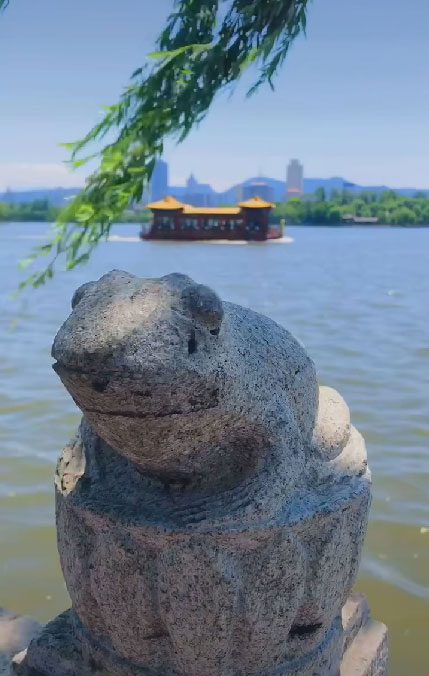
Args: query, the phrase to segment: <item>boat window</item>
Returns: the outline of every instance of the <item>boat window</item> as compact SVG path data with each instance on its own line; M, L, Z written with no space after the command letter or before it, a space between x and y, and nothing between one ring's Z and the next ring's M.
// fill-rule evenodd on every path
M196 218L188 218L190 217L183 219L181 223L181 229L184 230L198 230L198 219Z
M158 225L159 229L164 231L173 230L174 228L174 220L169 216L163 216L159 218Z

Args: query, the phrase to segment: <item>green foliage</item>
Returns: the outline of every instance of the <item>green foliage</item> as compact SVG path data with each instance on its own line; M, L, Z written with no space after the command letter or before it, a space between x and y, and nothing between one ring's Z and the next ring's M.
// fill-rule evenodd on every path
M314 193L316 201L321 202L327 201L326 200L326 192L324 188L323 187L319 187L321 188L316 189L315 193Z
M218 92L233 85L250 65L257 68L256 80L248 94L254 93L265 81L272 87L275 74L283 62L294 39L305 29L308 0L176 0L174 8L157 42L157 51L150 55L150 62L136 70L118 103L108 107L104 117L82 140L66 145L71 152L71 164L75 167L81 166L96 155L100 162L98 170L90 176L84 189L59 216L51 245L51 259L45 271L31 276L26 282L37 286L50 277L59 256L64 256L68 270L86 260L100 241L108 236L112 223L120 218L126 208L141 200L144 189L150 179L156 161L163 153L165 140L169 138L181 142L205 116ZM113 138L100 151L98 144L107 138Z
M52 222L56 220L61 210L54 207L46 200L37 200L30 203L13 204L0 202L0 222Z
M36 222L42 222L53 223L58 219L61 213L61 209L53 206L46 200L37 200L32 202L13 204L0 202L0 222L25 222L29 223ZM142 210L125 210L120 219L122 223L143 223L151 221L151 212L147 209ZM83 210L80 213L80 222L85 224L88 213ZM42 250L48 254L50 250L50 245L46 244Z
M402 197L391 191L380 193L366 192L356 195L348 191L334 191L330 194L330 200L326 200L325 192L316 191L313 196L302 199L292 199L285 203L279 204L272 213L272 220L276 222L283 217L290 224L340 225L346 215L378 218L380 224L408 226L419 225L429 225L429 198L422 192L412 198Z
M405 206L399 206L392 211L390 215L390 223L398 225L415 225L418 221L418 213L415 212L410 208L404 205Z

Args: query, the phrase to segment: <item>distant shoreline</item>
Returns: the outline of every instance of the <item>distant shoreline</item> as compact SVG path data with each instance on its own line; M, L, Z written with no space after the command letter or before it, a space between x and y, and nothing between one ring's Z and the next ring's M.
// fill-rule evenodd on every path
M412 197L399 196L391 190L379 194L368 192L356 195L347 191L332 191L328 196L324 190L320 189L313 194L289 199L288 201L273 204L269 223L278 224L284 221L287 226L295 226L363 227L367 228L382 227L429 227L429 197L421 192ZM62 211L63 207L54 206L47 200L42 199L18 204L0 201L0 222L52 222L57 220ZM142 224L149 223L152 219L151 210L142 206L138 208L125 210L120 217L120 222ZM218 206L226 207L226 203Z
M418 196L407 198L398 196L391 192L387 192L380 195L365 193L357 197L346 192L333 194L328 198L322 190L314 195L291 199L274 205L270 215L270 224L285 222L287 226L297 226L362 227L368 228L381 227L429 227L429 198L425 196ZM50 223L56 221L62 212L62 208L53 206L46 199L18 204L13 204L0 201L0 223ZM134 223L142 225L151 222L152 215L149 209L142 208L138 210L126 210L120 218L120 223Z

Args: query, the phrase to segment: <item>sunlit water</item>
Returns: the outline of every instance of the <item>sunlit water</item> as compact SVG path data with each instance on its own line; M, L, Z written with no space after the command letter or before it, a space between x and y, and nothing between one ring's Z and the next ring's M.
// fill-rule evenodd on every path
M254 244L240 246L138 242L136 225L118 226L111 241L102 245L88 266L57 277L55 281L37 292L30 292L16 300L9 299L20 279L16 264L48 229L44 224L0 225L0 604L47 620L69 604L56 554L53 502L53 470L58 452L72 434L80 418L77 409L51 369L50 347L56 331L68 313L72 291L85 280L97 278L112 268L121 268L143 276L159 276L172 271L184 271L199 281L213 286L221 296L269 315L292 331L306 346L317 365L321 381L340 390L351 407L353 420L366 438L375 485L370 525L358 588L368 594L374 615L387 623L391 631L392 675L427 675L427 636L429 617L429 230L383 229L288 228L295 242L282 246Z

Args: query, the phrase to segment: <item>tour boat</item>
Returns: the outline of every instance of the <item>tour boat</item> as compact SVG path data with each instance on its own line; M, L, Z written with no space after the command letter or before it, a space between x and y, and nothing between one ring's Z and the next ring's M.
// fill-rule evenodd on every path
M271 239L277 239L282 237L282 227L270 225L269 220L270 212L274 205L258 197L254 197L246 201L240 203L235 207L217 207L213 208L190 206L179 201L173 197L169 196L161 200L147 205L153 215L151 224L146 231L143 227L140 236L142 240L238 240L247 241L265 241Z

